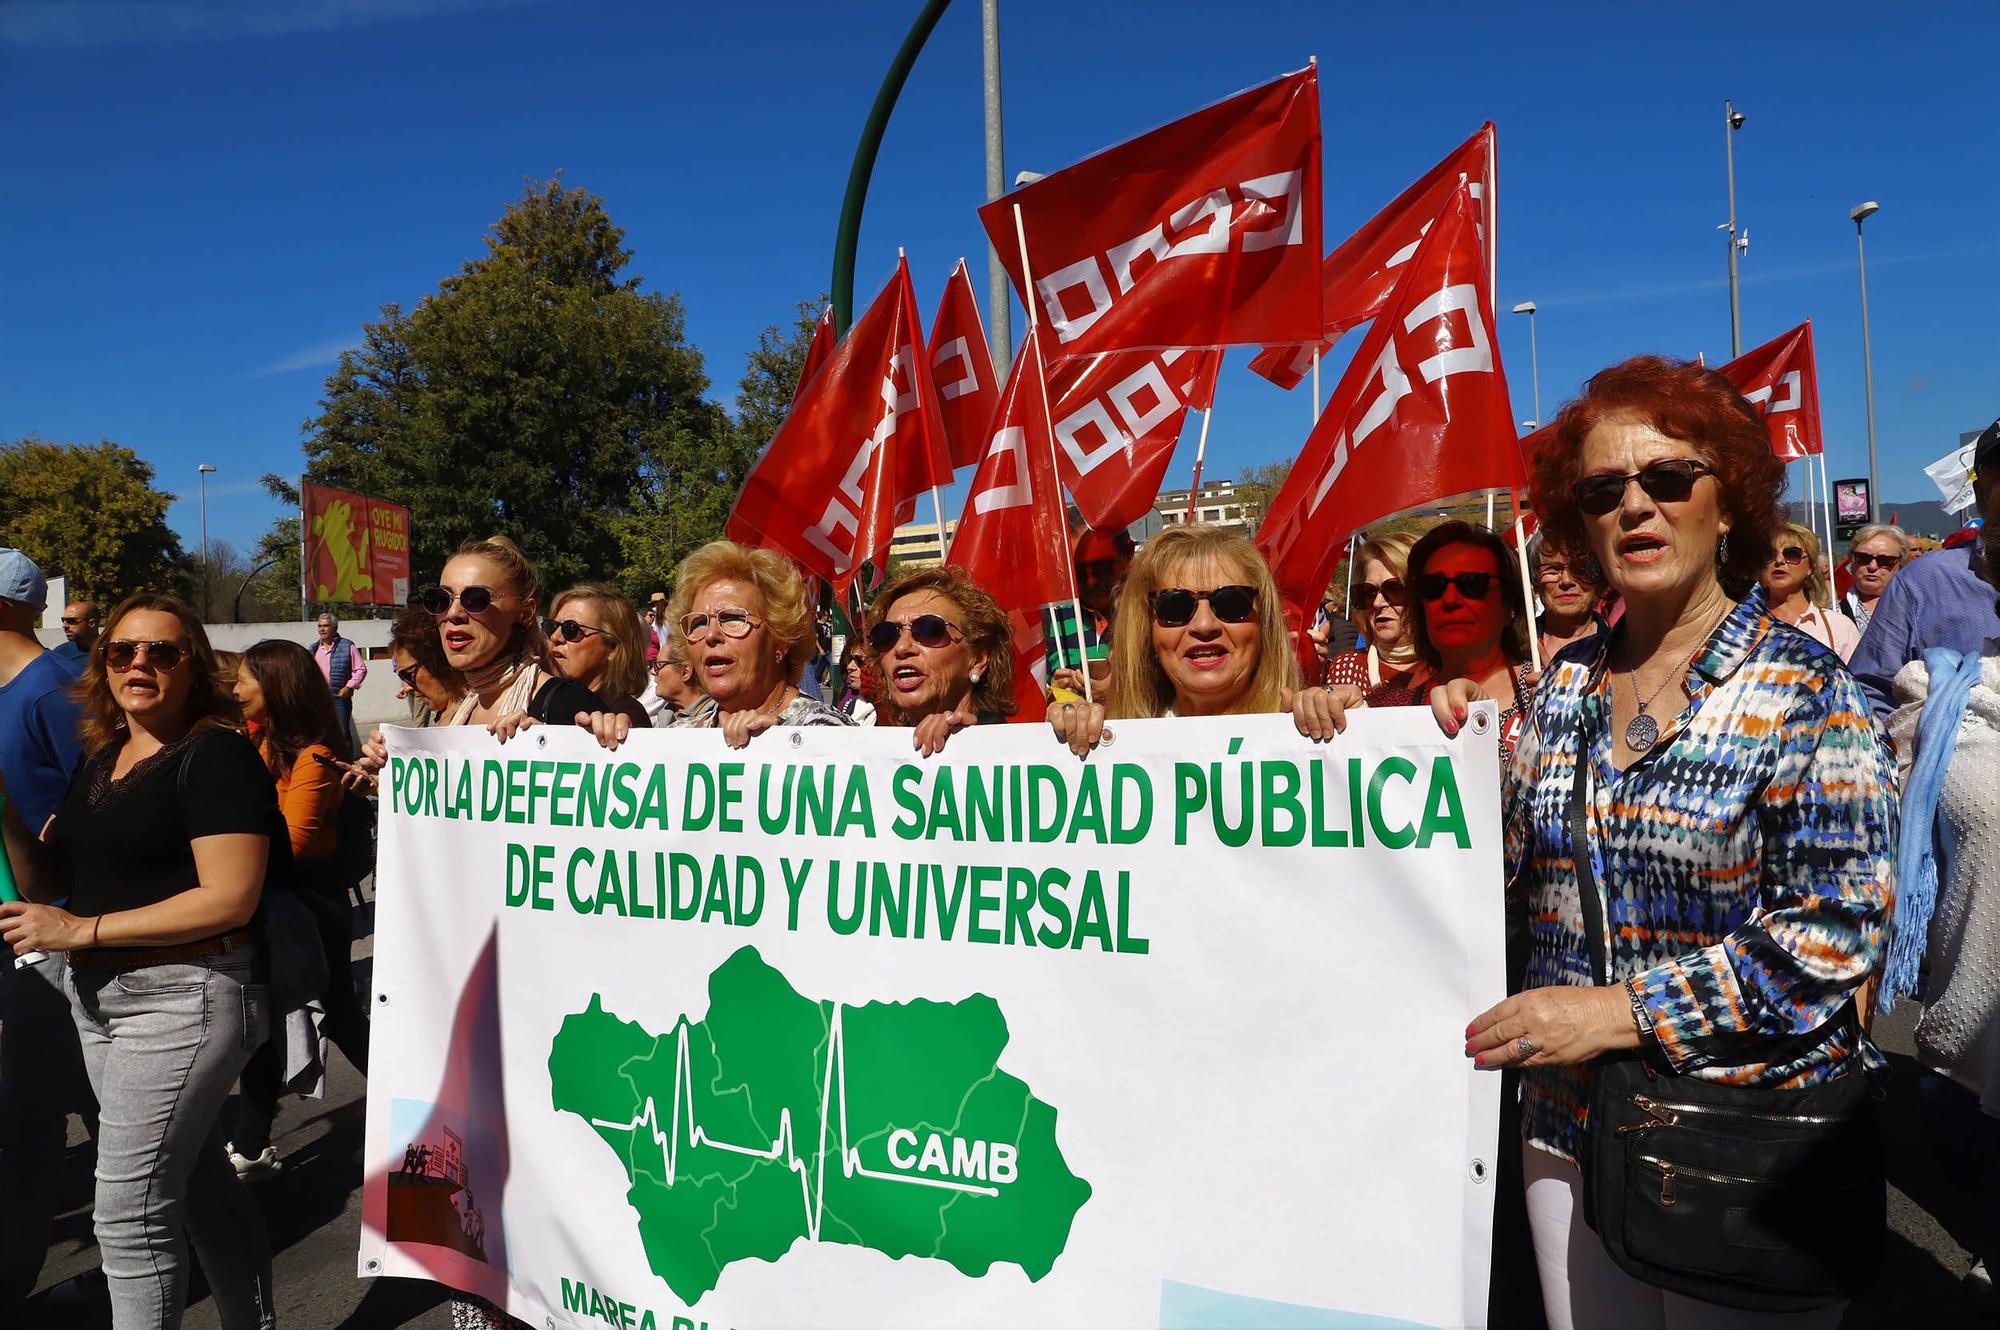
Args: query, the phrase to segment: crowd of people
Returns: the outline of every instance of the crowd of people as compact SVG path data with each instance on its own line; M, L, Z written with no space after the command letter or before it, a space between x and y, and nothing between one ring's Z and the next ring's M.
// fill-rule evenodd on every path
M1833 1326L1881 1247L1881 1169L1865 1089L1882 1064L1867 1035L1876 1010L1914 997L1928 1139L1980 1218L1955 1235L1989 1271L2000 1262L2000 766L2000 538L1959 540L1920 556L1897 526L1861 527L1839 569L1781 506L1784 474L1757 412L1716 372L1641 356L1603 370L1562 410L1534 458L1525 571L1509 537L1458 520L1368 535L1303 640L1255 543L1224 528L1173 525L1136 548L1125 533L1085 532L1074 545L1081 614L1050 634L1043 690L1050 740L1085 760L1123 720L1283 712L1309 740L1331 743L1360 708L1424 706L1454 735L1481 701L1500 710L1510 995L1467 1019L1465 1056L1503 1076L1507 1140L1496 1223L1494 1325ZM24 960L0 986L0 1317L20 1306L40 1266L64 1114L84 1111L98 1149L95 1227L118 1330L177 1326L193 1252L229 1330L275 1325L269 1245L247 1183L282 1167L269 1130L279 1098L322 1077L327 1040L365 1073L368 1026L348 962L354 897L369 865L370 798L393 739L355 734L351 706L369 662L324 614L315 648L271 639L225 661L188 605L156 593L64 610L65 648L45 652L31 631L47 596L41 573L18 551L0 551L0 755L6 848L21 899L0 905L0 935ZM907 728L914 752L937 754L963 729L1017 719L1022 686L1009 617L960 567L899 575L876 590L851 642L837 648L806 580L783 555L719 540L694 551L643 612L610 586L584 583L547 596L531 559L501 534L463 545L391 628L388 658L419 723L484 727L503 742L533 726L580 726L614 749L640 728L717 728L738 749L778 726ZM1790 1199L1754 1238L1765 1270L1731 1267L1729 1209L1774 1187ZM1585 1222L1640 1192L1687 1218L1667 1235ZM1988 531L2000 512L2000 420L1975 445L1977 504ZM1646 1111L1656 1154L1603 1148L1633 1104ZM1808 1179L1759 1173L1789 1131L1812 1152ZM1735 1171L1671 1154L1689 1116ZM458 1325L506 1324L496 1309L461 1299ZM1790 1311L1769 1285L1797 1275Z

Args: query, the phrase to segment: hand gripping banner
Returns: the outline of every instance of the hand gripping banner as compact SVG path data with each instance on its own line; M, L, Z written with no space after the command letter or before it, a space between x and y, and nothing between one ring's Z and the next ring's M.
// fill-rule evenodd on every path
M970 728L925 760L902 729L774 729L731 751L717 731L641 731L611 754L575 728L531 728L502 745L476 728L391 730L383 802L361 1272L430 1278L490 1299L534 1327L984 1326L1483 1325L1495 1152L1500 1080L1462 1056L1464 1024L1504 992L1499 777L1491 704L1450 740L1423 709L1359 713L1333 744L1308 743L1282 715L1113 723L1113 741L1080 762L1038 725Z

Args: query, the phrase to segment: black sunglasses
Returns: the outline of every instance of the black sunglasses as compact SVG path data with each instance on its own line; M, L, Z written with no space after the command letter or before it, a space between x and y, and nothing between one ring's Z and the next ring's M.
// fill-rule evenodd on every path
M108 642L105 647L105 661L110 670L123 673L130 670L141 657L157 671L173 671L186 659L186 649L178 643L170 641L139 641L122 639Z
M1795 545L1789 545L1775 550L1772 559L1773 563L1782 562L1789 564L1796 564L1805 562L1808 554L1803 547Z
M1855 553L1850 556L1850 560L1854 567L1858 568L1874 566L1889 569L1895 569L1900 564L1900 556L1883 554Z
M867 643L876 653L886 653L896 647L906 626L912 639L917 645L927 648L939 648L951 641L954 633L963 634L940 615L923 613L906 622L887 620L879 622L870 629Z
M543 627L546 634L552 637L560 636L565 642L574 643L589 635L604 635L605 630L584 625L572 619L544 621Z
M491 589L483 586L469 586L457 592L442 586L434 586L424 591L418 599L419 603L435 617L443 617L450 612L455 601L469 614L480 614L491 608L496 594Z
M1636 480L1645 494L1661 503L1679 503L1689 500L1696 480L1701 476L1715 474L1708 465L1685 459L1667 459L1652 464L1635 473L1619 475L1596 475L1583 478L1572 486L1572 498L1582 512L1593 517L1608 514L1620 506L1629 483Z
M1201 601L1207 601L1214 617L1223 623L1238 624L1249 621L1255 614L1257 589L1248 585L1226 585L1207 591L1196 591L1184 588L1161 589L1152 594L1152 611L1155 624L1164 627L1182 627L1191 622Z
M1362 607L1370 606L1378 595L1392 606L1402 606L1406 601L1407 589L1403 581L1392 578L1379 583L1361 582L1355 584L1355 603Z
M421 666L417 663L413 663L407 666L394 670L395 674L406 688L416 688L416 675Z
M1483 572L1464 572L1449 576L1427 572L1415 579L1418 588L1425 601L1436 601L1442 599L1447 588L1455 586L1462 597L1474 601L1484 601L1488 596L1497 580L1497 575Z

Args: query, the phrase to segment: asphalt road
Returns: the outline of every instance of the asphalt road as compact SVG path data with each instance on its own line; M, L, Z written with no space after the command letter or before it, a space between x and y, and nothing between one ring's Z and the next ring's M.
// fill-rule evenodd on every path
M286 1100L272 1134L285 1162L281 1173L255 1186L272 1234L279 1322L287 1330L376 1330L404 1326L450 1330L445 1290L423 1281L357 1277L365 1081L337 1052L331 1052L331 1081L323 1101ZM1874 1033L1894 1065L1885 1116L1890 1147L1890 1228L1883 1272L1872 1292L1849 1309L1842 1330L1902 1330L1906 1327L1977 1330L2000 1326L2000 1315L1989 1301L1977 1302L1963 1279L1972 1262L1945 1227L1954 1221L1949 1183L1930 1162L1915 1113L1911 1037L1917 1009L1908 1005L1881 1019ZM73 1121L55 1240L30 1310L29 1330L97 1330L110 1325L90 1224L92 1149L79 1124ZM197 1277L185 1323L186 1330L220 1330L215 1308ZM372 911L365 907L357 915L356 971L364 981L372 968Z

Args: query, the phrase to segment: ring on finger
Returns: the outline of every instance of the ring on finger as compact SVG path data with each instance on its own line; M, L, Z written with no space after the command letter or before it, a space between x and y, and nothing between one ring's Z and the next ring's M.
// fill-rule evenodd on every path
M1524 1060L1531 1057L1538 1051L1538 1047L1529 1037L1524 1035L1518 1038L1515 1042L1516 1050L1520 1058Z

